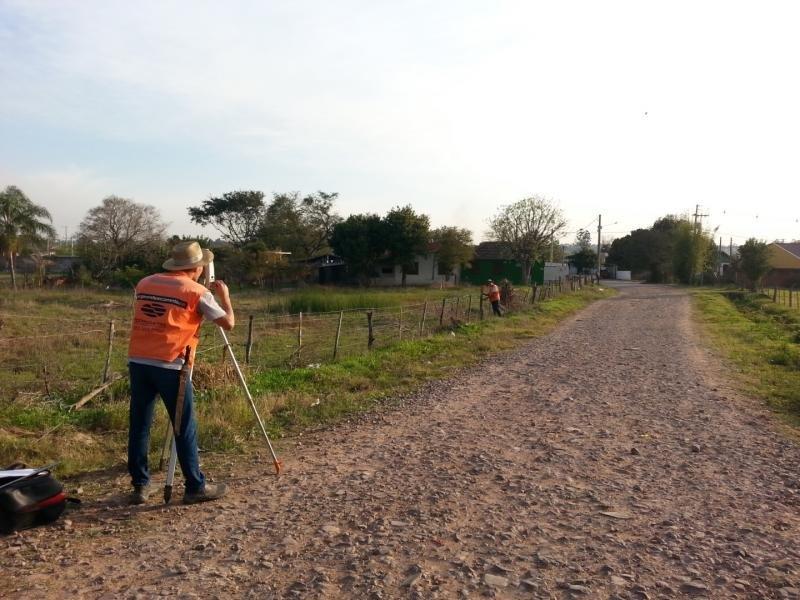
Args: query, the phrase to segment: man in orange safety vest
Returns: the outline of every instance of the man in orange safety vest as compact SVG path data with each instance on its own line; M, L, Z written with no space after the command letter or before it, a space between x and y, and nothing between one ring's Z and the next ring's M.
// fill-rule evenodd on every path
M501 295L499 287L494 283L492 279L488 279L486 286L486 291L483 295L488 298L488 299L491 304L493 312L496 316L503 316L502 309L500 302Z
M136 285L134 313L128 355L131 392L129 423L128 467L133 487L130 501L135 504L145 503L150 494L150 475L148 467L148 457L150 430L157 395L161 396L171 420L175 420L181 373L187 346L190 366L199 341L199 329L204 319L211 321L228 331L234 327L235 319L227 286L219 279L211 286L219 301L215 299L210 290L198 282L205 266L213 261L213 252L201 248L196 241L178 243L172 250L171 257L162 265L166 272L145 277ZM190 504L220 498L225 492L225 485L207 483L199 465L197 442L197 426L194 413L191 381L186 381L181 421L175 440L177 455L185 481L184 503Z

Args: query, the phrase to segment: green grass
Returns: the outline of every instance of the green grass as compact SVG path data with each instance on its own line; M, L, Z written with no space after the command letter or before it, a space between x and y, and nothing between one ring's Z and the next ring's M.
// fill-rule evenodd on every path
M784 416L794 425L800 425L800 312L773 303L765 296L740 291L722 292L705 290L694 293L696 316L716 349L731 362L735 369L733 376L744 391L765 401L770 408Z
M403 342L396 342L393 322L375 333L383 342L367 352L365 340L359 340L357 350L335 362L329 362L300 368L270 367L256 362L248 367L248 378L256 403L272 435L278 437L296 429L328 422L371 408L403 392L413 390L428 380L441 378L492 353L511 349L552 329L559 321L595 300L613 292L590 289L564 295L500 319L489 318L479 323L454 322L439 335L409 340L418 327L412 319ZM113 398L97 398L80 411L70 412L66 409L75 396L23 394L15 397L0 397L0 464L21 460L33 465L61 460L60 474L65 475L117 466L124 462L127 424L127 382L121 381L114 385ZM209 353L206 361L199 360L194 374L201 449L217 452L242 451L258 440L259 432L249 406L238 387L230 362L221 362L215 353ZM164 411L159 407L153 429L152 450L157 451L167 424ZM52 308L37 308L39 316L82 303L68 299ZM282 343L280 336L265 336L261 343L265 346ZM438 315L434 314L426 328L430 332L438 328ZM119 371L124 369L124 348L115 367ZM329 353L332 340L325 332L324 349ZM64 348L59 353L67 363L71 348ZM93 378L97 365L91 364ZM476 306L472 317L477 319Z

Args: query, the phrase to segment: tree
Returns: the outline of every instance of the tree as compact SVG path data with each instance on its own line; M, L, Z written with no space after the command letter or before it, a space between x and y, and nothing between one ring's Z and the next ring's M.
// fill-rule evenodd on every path
M551 243L566 226L562 211L550 200L540 196L532 196L500 208L498 212L490 221L490 234L494 240L507 243L512 256L522 264L525 283L529 283L532 264L548 255Z
M750 283L751 289L755 290L762 277L770 270L769 249L767 244L754 238L750 238L738 249L739 257L739 267Z
M275 194L271 203L266 210L259 237L268 247L291 252L294 258L303 259L312 258L329 249L329 242L334 226L342 220L333 210L333 205L339 194L320 192L300 198L299 192Z
M211 197L199 206L187 209L192 221L203 226L210 225L216 228L220 232L224 239L237 247L242 247L255 239L258 232L262 225L265 209L263 191L235 191L226 193L219 197Z
M44 243L47 237L55 236L55 230L47 221L53 221L47 208L34 204L17 186L8 186L0 195L0 249L8 258L11 275L12 289L17 290L15 266L15 255L29 247Z
M577 233L576 238L576 243L580 250L586 250L592 248L591 241L591 234L588 230L584 229L580 229Z
M427 215L417 214L410 205L403 207L397 207L388 212L383 220L388 254L387 261L393 265L400 265L402 272L402 286L406 285L407 272L412 268L418 255L427 253L430 223Z
M350 217L334 226L330 242L335 253L344 259L351 274L359 278L362 284L368 285L371 276L375 274L378 268L385 259L387 249L384 222L377 214L357 214Z
M132 200L112 195L104 199L101 205L90 209L79 226L78 248L88 267L95 277L103 279L108 278L116 270L137 265L142 272L157 267L164 255L164 236L167 226L162 221L159 211L153 206L137 203Z
M597 255L591 246L591 233L587 230L581 229L577 232L576 239L576 244L579 250L568 257L569 262L574 265L579 273L590 272L592 268L596 266L597 262Z
M444 226L431 231L431 242L436 246L436 256L439 266L439 272L448 276L453 273L456 267L468 263L473 257L474 251L471 231L461 228Z

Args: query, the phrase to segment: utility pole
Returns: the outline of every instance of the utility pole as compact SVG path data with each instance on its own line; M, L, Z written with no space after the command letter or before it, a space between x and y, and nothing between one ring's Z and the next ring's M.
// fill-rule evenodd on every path
M550 263L554 262L554 253L555 239L554 236L551 240L550 251Z
M721 277L723 273L722 262L722 236L720 236L718 254L717 266L718 270L718 276Z
M694 227L696 232L699 233L702 229L702 223L701 219L710 215L706 214L700 214L699 210L699 204L697 204L696 209L694 215Z
M599 281L600 276L601 264L601 242L602 220L602 215L598 215L597 245L597 276Z

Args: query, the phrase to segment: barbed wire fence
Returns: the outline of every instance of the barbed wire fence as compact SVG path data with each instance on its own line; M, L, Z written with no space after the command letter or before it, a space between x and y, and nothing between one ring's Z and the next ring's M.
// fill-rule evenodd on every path
M775 286L777 287L766 288L762 288L761 293L769 297L775 303L791 308L800 308L800 295L795 287L782 288Z
M417 341L470 324L493 318L491 306L484 295L471 293L411 304L388 307L351 309L322 313L304 313L275 315L261 312L247 315L228 336L237 358L242 366L250 371L279 368L316 368L323 364L355 357L403 342ZM103 322L95 319L66 319L0 313L0 392L2 399L33 404L45 401L59 402L66 407L80 406L101 393L113 393L115 383L126 376L130 320L117 318ZM500 300L506 312L513 313L534 309L538 304L597 283L588 276L573 276L568 278L514 290L504 289ZM204 326L201 330L201 341L197 354L197 367L224 363L227 359L225 346L215 327ZM3 337L3 319L22 319L35 321L38 334Z

